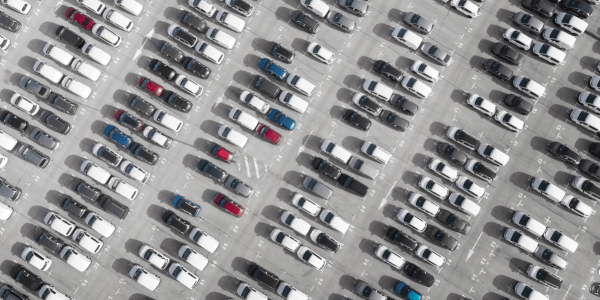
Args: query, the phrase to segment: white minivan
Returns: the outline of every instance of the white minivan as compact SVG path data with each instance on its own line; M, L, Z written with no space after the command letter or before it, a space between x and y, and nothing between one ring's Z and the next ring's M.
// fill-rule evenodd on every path
M391 158L392 156L389 152L378 146L370 142L366 141L365 141L361 147L361 151L378 162L383 164L387 164Z
M89 56L93 60L105 66L107 66L110 62L112 58L112 56L103 50L96 46L91 44L92 43L86 43L81 49L83 53L84 53Z
M116 10L112 8L110 8L105 10L103 14L104 19L105 19L117 27L127 32L130 32L134 26L134 25L133 21L132 21Z
M106 184L109 180L111 178L111 174L107 171L89 160L85 160L82 164L80 168L82 172L91 178L98 182L102 184Z
M70 65L72 69L76 71L83 76L93 81L97 82L100 77L102 73L102 72L92 65L80 59L74 59Z
M245 112L240 109L233 107L230 110L229 114L229 118L233 120L239 124L245 127L250 130L255 130L259 123L258 119L257 119L253 116Z
M70 65L74 58L74 56L67 51L57 47L50 42L49 42L43 47L43 52L47 55L51 57L58 62L66 66Z
M83 6L99 15L101 15L105 9L107 7L101 1L97 0L76 0L77 3L82 5Z
M342 147L337 145L331 141L329 140L323 140L322 144L321 145L321 150L327 153L345 164L349 163L348 162L352 157L352 156L351 152Z
M151 291L155 291L160 283L161 279L154 274L150 273L140 266L136 264L132 268L129 273L129 277L130 277L143 286Z
M157 109L154 113L153 118L155 121L167 128L172 130L176 132L179 132L183 126L183 122L177 118L159 109Z
M107 185L109 185L107 186L118 194L132 201L136 198L139 192L139 190L135 187L124 181L118 178L113 176L109 181Z
M61 85L66 89L72 93L79 96L84 99L87 99L91 94L92 93L92 89L88 86L74 79L69 76L65 76L63 77Z
M109 238L114 232L116 228L115 225L104 219L98 214L95 212L89 211L84 220L87 225L104 237Z
M33 71L40 74L42 76L48 80L56 84L60 83L61 80L65 75L61 72L55 68L49 65L48 65L40 60L36 60L33 67Z
M234 145L240 147L240 148L244 148L248 140L248 138L242 134L234 130L230 127L226 125L222 124L219 127L218 131L218 135Z
M207 265L208 265L209 261L205 256L199 253L189 246L184 244L180 248L178 252L178 256L191 265L200 271L204 270Z
M216 64L221 64L224 58L224 54L213 46L205 42L198 42L195 47L195 51L202 55L202 56Z
M114 3L126 11L136 16L139 16L143 9L143 5L138 2L134 0L114 0Z
M209 27L207 31L206 32L206 37L214 42L219 45L229 50L231 50L235 44L236 42L235 38L234 38L228 34L214 27Z
M89 257L84 255L77 250L73 247L69 245L65 245L61 250L60 254L60 258L62 259L77 270L81 272L85 272L89 267L93 261Z

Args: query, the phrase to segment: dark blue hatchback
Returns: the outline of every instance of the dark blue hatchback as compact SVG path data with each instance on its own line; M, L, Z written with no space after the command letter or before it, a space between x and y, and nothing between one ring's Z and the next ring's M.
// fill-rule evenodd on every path
M282 67L276 64L271 60L267 58L262 58L259 62L259 68L263 71L271 75L277 79L281 81L283 81L287 78L288 74L286 70Z
M268 114L269 119L279 124L285 128L291 131L292 130L296 127L296 122L292 119L288 117L280 111L276 109L271 109Z
M133 143L133 139L129 136L125 134L114 126L110 125L105 128L104 134L109 138L125 149L128 149L131 145Z

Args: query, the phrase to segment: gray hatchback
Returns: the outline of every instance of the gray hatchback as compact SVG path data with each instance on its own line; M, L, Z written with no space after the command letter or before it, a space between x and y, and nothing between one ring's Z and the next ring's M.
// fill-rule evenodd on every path
M419 15L412 12L409 12L405 14L404 21L406 24L410 26L417 31L423 34L430 34L434 27L434 23L424 18Z
M322 183L315 179L307 175L303 182L303 186L323 198L328 199L332 196L333 193L331 189L326 186Z
M340 13L332 10L330 10L327 15L326 18L330 23L339 28L343 30L344 32L349 33L355 30L356 24L356 22Z
M224 185L228 188L237 193L245 197L250 197L254 191L252 187L242 182L237 178L231 175L229 175L225 181Z
M32 147L32 146L28 145L24 145L19 149L19 154L27 161L41 168L45 168L49 163L50 162L50 158Z
M362 0L339 0L339 5L353 14L357 15L362 17L366 15L369 9L369 6L367 2Z
M21 197L22 191L20 188L13 186L7 182L4 178L0 177L0 196L3 196L14 201L18 200Z
M60 145L60 142L40 129L39 128L35 128L30 134L30 138L36 142L38 144L44 147L49 149L54 150Z
M539 34L541 33L544 26L544 24L539 20L535 18L531 15L523 12L517 12L513 18L513 22L517 25L530 32L535 34Z

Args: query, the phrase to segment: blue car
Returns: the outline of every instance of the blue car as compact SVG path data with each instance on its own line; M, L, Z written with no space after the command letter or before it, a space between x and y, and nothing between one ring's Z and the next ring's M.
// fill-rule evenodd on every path
M402 281L398 281L394 288L394 291L398 294L405 299L410 300L421 300L422 298L422 294L414 290L408 285Z
M200 206L185 198L183 196L177 195L174 199L172 203L173 207L174 207L194 217L197 217L201 211L202 210Z
M104 132L105 136L106 136L116 143L122 147L128 150L133 142L133 139L129 136L125 134L113 125L110 125L105 128Z
M259 62L259 68L263 71L269 74L270 74L276 78L281 81L284 81L287 77L288 75L287 70L276 64L271 60L267 58L262 58Z
M280 111L276 109L271 109L268 114L269 119L279 124L285 128L291 131L292 130L296 127L296 122L292 119L288 117Z

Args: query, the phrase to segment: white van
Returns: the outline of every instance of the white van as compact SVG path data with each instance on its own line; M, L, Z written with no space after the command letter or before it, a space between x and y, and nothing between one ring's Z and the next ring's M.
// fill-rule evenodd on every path
M270 105L253 93L249 91L245 90L240 93L240 95L239 99L247 105L251 107L259 112L263 114L266 114L270 109Z
M268 297L264 294L263 293L258 291L254 288L245 282L241 281L238 286L236 290L236 293L241 297L246 300L268 300Z
M98 182L102 184L106 184L109 180L111 178L111 174L107 171L89 160L85 160L82 164L80 168L81 171L88 176Z
M325 223L335 230L340 232L344 235L348 229L349 229L350 225L349 223L333 213L327 209L323 209L320 214L320 219Z
M200 271L203 271L209 262L208 258L194 250L193 248L187 245L182 245L178 252L178 256L191 265Z
M9 151L12 151L16 146L18 144L18 140L10 135L1 130L0 131L0 147L1 147Z
M176 132L179 132L183 126L183 122L177 118L173 116L166 113L159 109L157 109L154 113L153 118L155 121L167 128L172 130Z
M89 43L85 43L83 47L81 48L82 52L89 56L93 60L105 66L107 66L110 62L112 58L112 56L100 48Z
M84 221L87 225L100 234L105 237L108 238L113 234L116 228L113 224L105 220L101 216L94 212L89 211Z
M385 164L387 164L391 158L392 155L387 151L376 145L370 142L366 141L365 141L361 147L361 151L367 155L380 163Z
M112 46L113 47L117 47L121 44L122 40L122 38L117 34L113 32L103 25L96 23L93 27L92 29L92 33L103 41Z
M65 76L62 81L61 85L66 89L74 94L79 96L84 99L88 99L92 92L92 89L88 86L74 79L69 76Z
M284 224L292 229L302 236L306 236L310 230L311 229L311 225L306 221L297 217L297 216L290 212L286 210L285 210L280 217L280 221Z
M493 163L500 166L505 166L508 162L510 158L507 154L496 149L490 145L489 145L485 143L481 143L477 150L478 153Z
M297 239L279 229L275 227L271 231L270 235L269 236L271 240L286 249L290 251L295 253L301 245L300 241Z
M392 96L393 92L393 90L389 87L383 84L373 80L368 79L364 79L362 86L362 89L368 93L369 93L385 101L389 101Z
M126 11L136 16L139 16L143 9L143 5L138 2L134 0L114 0L114 3L118 6L119 6Z
M222 11L224 10L218 12L215 18L215 20L219 23L232 30L236 32L241 33L245 26L246 25L244 21L236 16L226 11Z
M0 203L0 221L6 221L12 214L14 210L9 206L1 202Z
M401 43L413 50L419 49L423 41L421 37L413 32L402 27L394 27L394 30L392 32L391 37Z
M51 285L47 284L44 284L39 290L37 293L38 297L39 297L44 300L71 300L71 298L63 293L59 291Z
M139 192L137 188L118 178L113 176L109 181L107 185L109 185L107 186L118 194L132 201L136 198Z
M76 71L83 76L93 81L97 82L100 77L102 73L102 72L90 64L80 59L74 59L70 66L72 69Z
M33 71L40 74L43 77L56 84L58 84L65 75L61 72L55 68L46 64L40 60L36 60L36 61L33 67Z
M77 3L83 5L83 6L99 15L101 15L105 9L106 7L103 3L98 0L76 0Z
M143 286L151 291L155 291L159 284L161 280L159 277L147 271L141 266L136 264L132 268L129 273L129 277L130 277Z
M481 208L478 204L466 198L460 194L458 193L453 193L448 197L448 201L454 206L465 213L472 216L477 216Z
M209 27L207 31L206 32L206 37L214 42L219 45L229 50L231 50L235 44L236 42L235 38L217 28L213 27Z
M81 272L85 272L89 267L93 261L89 257L84 255L78 251L73 247L69 245L65 245L61 250L60 254L60 258L62 259L77 270Z
M324 140L321 145L321 150L327 153L331 156L337 159L345 164L349 163L348 162L352 157L352 156L351 152L336 144L329 140Z
M234 130L230 127L226 125L222 124L219 127L218 131L218 135L226 140L231 143L241 148L244 148L248 140L248 138L242 134Z
M249 114L244 112L238 108L232 107L230 110L229 114L229 118L233 120L239 124L253 131L255 130L259 123L258 119L257 119L253 116Z
M50 42L49 42L44 46L43 51L44 53L63 65L68 66L70 65L74 58L74 56L67 51L57 47Z
M309 105L309 103L299 97L288 91L282 91L279 96L279 100L286 105L296 111L302 114L306 111Z
M211 253L214 253L217 249L219 245L219 241L202 230L197 227L195 227L190 230L189 237L194 242L201 247Z
M195 51L202 55L202 56L216 64L221 64L224 58L224 54L221 51L205 42L198 42L195 47Z
M105 19L117 27L127 32L130 32L134 26L134 25L133 21L132 21L119 12L112 8L110 8L105 10L103 14L104 19Z

